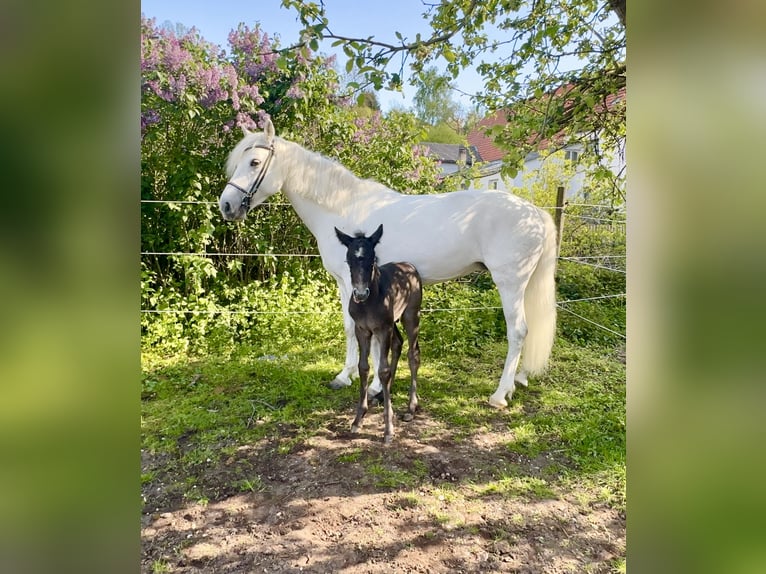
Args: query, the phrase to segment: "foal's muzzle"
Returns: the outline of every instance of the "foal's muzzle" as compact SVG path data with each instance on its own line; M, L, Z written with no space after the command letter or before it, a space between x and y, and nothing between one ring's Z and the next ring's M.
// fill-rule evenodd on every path
M353 301L357 303L362 303L368 299L370 293L370 289L366 287L364 291L359 291L354 288L352 292Z

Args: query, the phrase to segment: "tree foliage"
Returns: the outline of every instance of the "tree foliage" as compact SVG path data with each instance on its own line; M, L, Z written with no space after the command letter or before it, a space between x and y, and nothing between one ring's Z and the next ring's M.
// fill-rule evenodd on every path
M457 132L454 128L447 124L442 122L428 128L424 140L425 142L452 144L465 144L465 136Z
M142 309L159 312L142 314L142 331L145 343L182 351L190 344L210 345L306 329L298 312L335 310L335 286L320 264L313 237L279 196L251 212L245 225L224 224L215 203L225 182L224 167L226 156L241 136L239 127L257 128L270 115L280 135L340 161L362 178L372 178L405 193L449 191L450 180L439 185L439 166L417 145L427 134L415 115L400 110L384 113L359 105L359 100L342 87L334 63L305 45L282 47L259 28L238 27L229 37L229 54L202 39L196 30L169 26L157 27L153 20L142 19L141 55L141 200L141 265ZM322 336L341 335L340 324L322 323ZM441 286L446 297L456 297L461 285ZM279 257L275 254L290 254L304 257ZM258 253L250 258L237 253Z
M434 65L421 72L415 79L416 90L413 100L415 114L421 121L431 126L451 121L457 116L459 109L459 104L453 100L451 92L452 88L449 77L439 73Z
M591 140L597 134L605 147L618 149L625 137L625 101L615 98L626 86L625 0L443 0L437 3L425 3L424 19L429 22L431 33L428 37L407 38L395 31L396 41L386 42L363 36L349 37L331 32L323 4L305 0L283 0L283 6L295 9L304 27L302 37L306 43L327 39L342 47L347 57L346 69L358 68L376 89L401 87L405 74L405 60L416 77L437 60L446 62L446 71L455 79L462 69L475 67L484 80L484 89L474 97L489 113L501 110L511 112L513 121L490 134L506 153L511 173L529 151L554 140ZM601 147L589 146L588 150L597 162Z

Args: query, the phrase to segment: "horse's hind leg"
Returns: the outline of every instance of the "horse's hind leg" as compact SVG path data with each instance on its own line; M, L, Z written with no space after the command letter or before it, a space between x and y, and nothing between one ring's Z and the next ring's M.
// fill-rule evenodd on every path
M394 384L397 368L403 345L403 338L395 322L392 329L393 333L391 345L391 360L390 364L392 385Z
M495 282L499 292L503 306L507 329L508 351L502 375L496 390L489 398L490 405L497 408L503 408L507 406L507 400L511 400L515 387L514 379L519 360L522 347L527 331L525 319L523 301L525 282L520 283L518 279L509 282L498 277Z
M388 353L392 343L393 336L393 332L389 331L380 337L374 337L380 339L379 370L379 374L383 387L384 423L384 443L387 445L391 443L394 435L393 416L393 410L391 400L392 370L388 362Z
M382 383L379 377L379 369L378 358L380 355L379 343L376 338L372 338L372 343L371 350L373 366L373 379L368 388L368 397L372 400L382 401Z
M419 332L419 317L416 311L412 316L406 312L402 320L406 329L409 344L408 355L408 359L411 376L411 381L409 393L409 399L408 412L404 415L403 420L410 421L413 419L418 406L417 387L417 374L420 363L420 354L418 338Z

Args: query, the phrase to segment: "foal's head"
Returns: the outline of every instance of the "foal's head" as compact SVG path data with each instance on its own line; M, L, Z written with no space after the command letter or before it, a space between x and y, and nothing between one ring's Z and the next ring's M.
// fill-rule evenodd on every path
M373 271L376 261L375 248L383 233L382 223L371 236L367 237L362 233L358 233L353 237L347 235L335 228L336 235L341 243L347 247L346 260L350 269L353 299L357 304L366 301L370 294L370 285L373 275Z

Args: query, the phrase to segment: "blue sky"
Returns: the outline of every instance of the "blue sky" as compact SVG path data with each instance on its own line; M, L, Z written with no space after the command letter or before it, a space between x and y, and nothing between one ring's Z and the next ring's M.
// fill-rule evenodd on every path
M155 18L158 25L167 21L197 28L204 39L226 48L228 33L242 22L251 27L258 21L263 31L280 38L282 46L297 41L299 28L295 11L282 8L280 0L141 0L141 11L146 17ZM358 0L325 0L326 10L332 32L339 35L358 37L374 36L378 40L396 43L395 31L399 31L406 38L414 38L418 32L426 38L430 33L429 23L420 16L426 9L420 0L393 0L366 2ZM388 111L392 106L411 107L414 89L405 82L403 98L401 93L381 91L378 95L382 108ZM481 90L481 83L478 75L471 71L465 71L454 84L462 91L472 93ZM342 52L330 47L330 42L325 42L320 48L321 53L339 53L338 60L342 70L346 60ZM454 99L469 108L470 100L455 92Z

